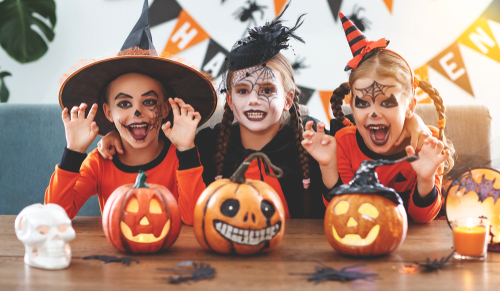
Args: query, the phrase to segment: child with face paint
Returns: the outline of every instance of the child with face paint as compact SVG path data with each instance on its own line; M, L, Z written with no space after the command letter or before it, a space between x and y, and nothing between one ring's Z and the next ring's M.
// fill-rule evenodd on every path
M321 129L314 133L310 123L306 125L303 144L308 151L320 164L325 185L330 188L351 181L363 160L385 159L394 160L415 154L415 148L408 139L397 143L405 121L413 116L416 104L415 90L418 85L433 99L440 118L438 122L439 128L430 127L432 134L426 137L421 148L418 152L419 159L411 163L405 162L377 168L376 172L381 183L396 190L401 195L409 215L417 222L424 223L433 220L441 208L441 178L446 163L448 172L454 164L451 155L454 151L444 136L445 110L442 100L437 91L426 82L417 80L407 62L398 53L385 49L389 42L384 39L377 41L369 41L344 14L339 13L354 58L348 63L346 70L352 70L348 81L335 90L331 100L331 105L336 118L336 123L342 122L349 125L342 112L341 105L345 95L351 93L350 105L352 109L356 126L348 126L338 131L334 138L324 134Z
M145 0L142 16L117 56L95 62L85 62L83 67L64 77L60 92L60 100L67 145L60 163L56 168L45 194L45 203L55 203L64 207L70 218L74 217L89 197L98 195L101 211L109 197L115 189L125 184L133 184L141 169L148 176L147 183L160 184L170 190L178 202L182 221L188 225L192 225L194 208L199 195L205 187L202 177L203 171L194 142L197 126L211 116L216 106L216 93L210 80L198 71L179 62L157 56L151 41L149 29L148 4ZM98 134L103 135L115 129L124 149L111 160L102 158L96 149L86 156L86 151ZM167 138L159 138L162 129ZM87 103L93 106L88 111ZM70 115L65 107L71 108Z

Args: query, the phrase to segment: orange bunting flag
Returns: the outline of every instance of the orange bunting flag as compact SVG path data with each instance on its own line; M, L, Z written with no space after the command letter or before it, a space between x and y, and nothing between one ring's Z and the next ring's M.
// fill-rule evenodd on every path
M415 76L424 81L429 81L428 74L428 65L426 64L421 67L415 69ZM417 88L416 90L416 94L417 102L420 103L432 103L431 99L430 98L427 93L424 92L421 88Z
M392 14L393 0L383 0L388 9L391 14Z
M454 43L443 51L429 62L428 65L435 70L444 76L467 92L471 95L474 96L468 75L464 63L463 59L461 55L458 43Z
M275 14L275 16L278 16L282 11L284 7L288 1L289 0L274 0Z
M324 107L325 112L328 118L331 119L333 118L330 103L330 99L333 93L333 91L318 91L318 93L321 99L322 103Z
M500 49L489 26L487 18L480 17L458 38L458 42L488 57L500 63Z
M163 53L167 53L171 55L174 55L187 49L201 42L210 38L208 34L187 12L184 8L179 15L176 25L164 49Z

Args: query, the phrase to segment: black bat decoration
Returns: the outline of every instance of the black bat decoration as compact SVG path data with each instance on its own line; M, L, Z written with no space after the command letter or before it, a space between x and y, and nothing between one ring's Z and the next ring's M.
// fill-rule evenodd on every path
M496 178L492 180L485 179L484 174L481 178L481 183L476 183L473 178L470 171L463 175L458 179L453 182L450 187L457 185L459 185L457 192L464 188L466 189L465 193L470 191L474 191L478 196L478 201L482 202L488 197L493 197L495 204L500 195L500 189L495 189L493 186L496 180Z
M209 279L214 277L216 273L216 270L208 264L200 263L199 265L193 262L182 262L177 265L179 267L187 267L191 266L195 268L190 270L186 269L175 269L161 268L157 268L157 270L185 274L189 274L192 276L185 276L179 275L179 277L175 278L171 276L168 278L168 282L172 284L177 284L183 282L187 282L191 280L195 282L204 279Z
M449 261L453 256L455 252L455 250L453 250L447 257L443 257L439 260L435 258L432 262L428 257L425 262L425 263L414 262L414 263L419 265L423 270L425 272L430 272L435 271L453 266L454 264L453 262L449 262Z
M379 278L379 275L375 273L364 273L356 271L349 270L355 268L366 265L364 264L354 265L345 267L339 270L336 270L325 265L319 262L319 265L315 267L315 273L311 274L310 273L304 274L297 274L302 275L311 276L306 279L309 281L313 281L317 284L323 281L330 280L335 281L339 281L343 282L350 281L357 279L373 280Z
M137 262L135 263L139 264L139 262L136 258L122 257L120 258L113 256L93 255L91 256L83 257L84 260L97 259L103 261L107 264L107 263L112 262L120 262L125 265L129 266L132 261Z

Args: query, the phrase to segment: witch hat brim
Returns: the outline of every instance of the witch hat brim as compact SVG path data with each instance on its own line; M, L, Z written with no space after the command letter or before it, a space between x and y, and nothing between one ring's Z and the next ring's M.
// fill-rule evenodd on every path
M62 78L60 82L59 102L61 107L70 109L83 103L89 105L86 110L87 116L92 103L99 103L98 99L101 92L111 81L122 75L129 73L136 73L143 74L158 80L165 88L171 97L178 97L191 106L201 115L200 126L211 117L217 107L217 96L211 76L185 63L170 58L158 57L153 47L149 30L149 22L147 0L145 0L145 7L138 22L125 42L121 52L116 55L99 60L83 61ZM99 128L99 134L103 136L116 127L105 117L102 107L97 113L94 119ZM163 122L173 119L172 112Z

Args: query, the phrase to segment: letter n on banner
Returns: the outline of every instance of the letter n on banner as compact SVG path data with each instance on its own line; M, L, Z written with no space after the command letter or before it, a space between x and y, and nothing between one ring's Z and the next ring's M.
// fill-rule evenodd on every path
M498 62L500 62L500 50L491 30L488 24L488 19L481 17L475 22L458 38L458 42Z
M330 99L332 95L333 91L319 91L318 89L318 93L321 99L322 103L324 107L325 112L328 117L328 118L332 119L333 118L330 103Z
M474 96L470 82L459 48L458 43L454 43L443 51L429 62L428 65L435 70L444 76L467 92L471 95Z
M163 53L174 55L191 47L205 40L211 38L200 25L183 9L179 15L176 25L164 49Z

